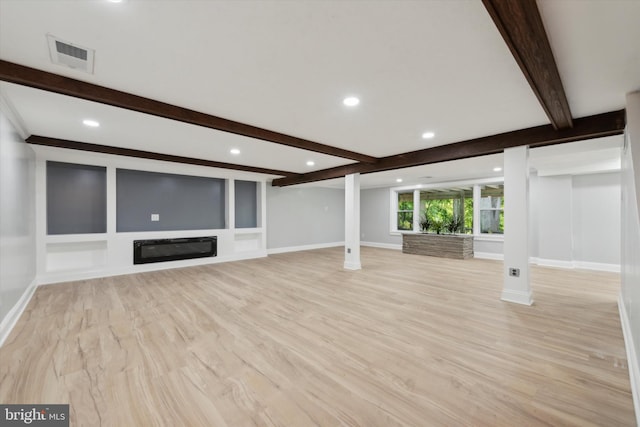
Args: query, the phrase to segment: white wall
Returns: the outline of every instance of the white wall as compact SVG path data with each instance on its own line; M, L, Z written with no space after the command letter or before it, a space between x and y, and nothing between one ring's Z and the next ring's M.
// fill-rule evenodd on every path
M620 264L620 212L621 198L619 173L604 173L593 175L581 175L573 177L572 212L573 260L579 265L589 263Z
M640 366L638 358L640 354L640 217L639 213L640 199L640 92L627 95L627 126L625 134L626 139L622 157L622 167L621 182L622 192L621 233L622 237L621 248L621 290L619 307L627 351L627 357L636 414L637 418L640 422Z
M7 109L3 108L0 112L0 322L0 345L24 308L35 287L36 264L35 213L35 193L34 178L35 154L28 145L24 143L16 127L10 122Z
M302 249L343 244L345 228L345 197L344 190L340 189L313 187L273 187L267 184L266 202L267 206L267 248L270 253L296 249Z
M618 271L620 263L620 172L594 174L533 177L530 185L531 205L531 256L538 264L560 267L571 267L613 271Z
M478 258L497 259L503 259L503 255L504 251L503 249L504 245L503 239L499 237L487 236L489 237L479 236L475 236L474 239L474 256Z
M361 218L360 222L361 226L361 241L364 245L373 243L382 246L401 248L402 244L402 235L392 235L389 230L390 219L389 196L389 188L376 188L372 189L366 189L361 191Z
M568 263L572 261L572 177L567 175L547 177L532 177L530 184L531 209L532 217L531 229L532 239L531 256L541 259Z

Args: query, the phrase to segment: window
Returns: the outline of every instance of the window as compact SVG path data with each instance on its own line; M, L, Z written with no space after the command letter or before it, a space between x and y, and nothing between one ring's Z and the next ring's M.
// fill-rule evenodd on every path
M432 184L392 189L390 195L390 232L394 233L410 231L446 234L473 234L477 236L492 234L501 237L504 233L504 186L502 181L487 180L453 182L447 183L448 187L440 187Z
M406 192L404 193L398 193L397 204L397 222L396 224L397 230L404 231L412 231L413 227L414 209L413 192Z
M428 190L420 192L420 231L426 232L445 233L473 233L473 194L472 187L460 187L458 188L447 188Z
M490 234L504 234L504 185L486 185L481 189L480 208L480 232Z

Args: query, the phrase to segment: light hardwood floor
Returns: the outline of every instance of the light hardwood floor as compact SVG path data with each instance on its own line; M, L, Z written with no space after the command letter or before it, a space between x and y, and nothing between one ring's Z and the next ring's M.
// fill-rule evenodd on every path
M616 300L620 282L617 274L531 268L535 305L528 307L500 301L502 262L438 259L373 248L362 248L363 271L343 271L342 248L275 255L262 259L93 280L40 287L0 352L0 403L70 403L72 425L83 426L386 426L635 426L624 347Z

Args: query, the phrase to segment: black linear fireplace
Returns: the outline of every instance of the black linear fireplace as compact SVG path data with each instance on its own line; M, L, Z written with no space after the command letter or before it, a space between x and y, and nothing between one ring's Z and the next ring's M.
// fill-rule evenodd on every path
M207 257L212 257L217 255L217 236L210 237L181 238L167 239L141 240L135 240L133 244L134 250L134 264L139 264Z

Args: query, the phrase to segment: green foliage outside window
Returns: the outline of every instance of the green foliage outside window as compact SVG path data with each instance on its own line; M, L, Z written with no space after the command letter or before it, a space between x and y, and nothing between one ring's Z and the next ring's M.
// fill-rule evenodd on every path
M439 233L456 233L469 234L473 233L474 206L473 187L467 187L440 188L419 190L419 227L422 232ZM478 210L480 222L478 227L483 234L492 233L501 235L504 231L504 192L502 184L489 184L481 187ZM398 193L397 230L412 231L414 220L414 191Z
M420 224L422 232L447 233L471 233L473 229L473 200L464 198L437 199L421 201L421 205L425 207L422 211Z
M397 221L397 230L406 230L410 231L413 230L413 198L412 200L413 195L409 193L408 193L399 194L398 210ZM407 197L407 194L411 197L411 200L401 200Z

